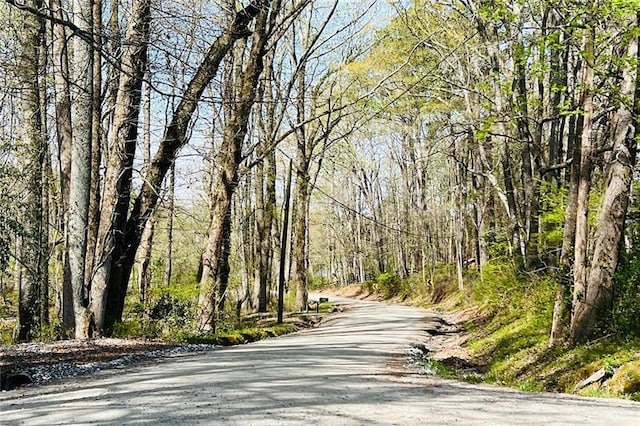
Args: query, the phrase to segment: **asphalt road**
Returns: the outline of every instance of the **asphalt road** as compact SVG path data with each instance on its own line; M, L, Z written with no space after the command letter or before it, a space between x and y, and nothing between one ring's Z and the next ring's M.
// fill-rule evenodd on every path
M640 404L626 401L581 398L554 394L526 393L497 387L474 385L401 373L405 349L424 332L430 313L418 309L372 302L346 301L355 308L328 320L322 327L293 335L203 354L176 357L141 366L115 371L106 371L92 376L43 387L19 390L0 394L0 424L128 424L135 423L180 425L189 424L286 425L327 424L332 425L446 425L583 424L640 425Z

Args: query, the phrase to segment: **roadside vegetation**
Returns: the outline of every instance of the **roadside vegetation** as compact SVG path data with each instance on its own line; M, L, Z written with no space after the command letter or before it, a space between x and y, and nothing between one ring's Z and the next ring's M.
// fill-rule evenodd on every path
M122 321L115 324L111 337L117 338L147 340L178 344L188 343L211 344L226 346L242 344L290 333L317 325L324 314L334 311L337 307L330 301L321 303L305 312L295 312L295 293L289 294L285 299L285 314L283 323L277 324L276 306L271 306L267 313L253 314L238 310L230 304L220 311L216 322L218 326L213 332L194 332L198 312L194 297L197 293L196 283L175 284L167 287L155 288L146 303L142 303L133 296L127 302ZM9 302L3 308L0 325L0 345L11 345L14 341L15 323L12 319L11 307L16 306ZM60 322L54 322L32 341L45 343L59 340L64 333Z
M580 344L548 345L557 283L552 275L544 277L530 274L517 274L513 264L506 262L490 262L480 273L472 267L465 272L466 287L462 291L457 288L454 270L443 267L426 282L422 281L420 273L403 280L392 274L383 274L361 285L363 294L374 294L385 300L430 308L447 313L458 313L467 338L465 345L481 373L469 373L427 358L424 363L427 370L441 377L504 385L527 391L573 392L583 395L605 397L618 397L640 400L640 328L636 319L638 314L638 299L629 295L624 289L635 287L635 272L624 267L617 275L617 283L622 292L614 299L611 313L596 325L602 337ZM575 386L600 370L605 370L602 377L580 389ZM637 262L631 262L629 268L637 268Z

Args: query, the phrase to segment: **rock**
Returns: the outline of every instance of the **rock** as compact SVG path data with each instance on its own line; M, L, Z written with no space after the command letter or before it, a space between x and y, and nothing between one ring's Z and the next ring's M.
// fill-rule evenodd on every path
M611 393L618 394L629 394L637 392L640 392L640 360L635 360L622 365L613 376L605 384L607 388Z
M601 368L594 373L586 379L580 382L575 386L573 391L576 392L582 389L595 383L600 383L612 375L606 371L605 368Z

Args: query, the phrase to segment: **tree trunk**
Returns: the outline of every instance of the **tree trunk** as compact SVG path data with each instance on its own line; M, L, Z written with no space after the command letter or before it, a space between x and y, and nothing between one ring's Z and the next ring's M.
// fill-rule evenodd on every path
M49 301L50 293L49 288L50 284L49 263L51 250L50 239L50 195L52 176L52 169L48 135L48 116L45 112L48 108L47 90L48 68L48 60L47 43L43 28L43 35L40 40L39 53L39 67L42 71L39 75L38 85L40 106L41 132L41 145L38 153L40 158L41 188L41 225L39 237L41 274L40 285L40 327L47 327L50 323L50 305Z
M256 194L256 222L258 245L257 273L258 301L258 312L266 312L269 300L269 286L271 279L271 270L273 263L273 248L271 235L273 231L273 225L275 209L275 184L276 174L275 153L273 150L265 155L261 167L257 170L256 179L256 190L261 192Z
M146 224L141 239L140 247L138 251L138 272L139 302L145 306L147 302L147 292L151 285L151 281L152 277L150 268L153 242L155 231L155 214L152 214ZM150 167L151 159L151 99L150 74L147 68L147 81L143 106L144 121L143 128L143 155L144 171Z
M100 170L102 158L102 99L102 36L103 32L102 23L102 0L93 0L92 12L93 16L93 65L92 78L93 82L92 95L92 121L90 186L86 257L85 272L85 283L90 283L95 261L95 252L98 235L100 215L100 198L101 194L100 179Z
M228 99L229 120L225 124L218 165L219 171L214 185L211 221L208 231L207 245L203 255L203 272L200 284L198 330L208 332L215 331L216 309L221 288L216 288L227 273L228 251L224 249L224 240L230 238L230 221L232 197L237 185L238 169L242 159L242 148L247 131L250 112L255 101L256 87L264 66L263 61L271 24L280 10L276 1L272 6L271 15L266 7L260 9L257 15L250 52L246 67L234 76L239 88L233 88L230 93L236 92L235 99Z
M221 257L219 267L219 271L217 275L217 281L214 286L218 289L219 294L217 301L216 311L219 315L224 309L227 298L227 292L229 284L229 280L231 269L229 260L230 256L231 248L232 218L232 213L230 210L223 222Z
M267 256L266 250L270 243L270 239L271 229L267 229L266 224L266 217L268 213L265 204L264 185L265 169L264 161L262 160L256 165L255 190L255 213L256 235L257 242L256 246L257 268L255 268L255 287L257 291L257 311L262 313L267 312L268 295L267 292L268 288L267 275L271 265Z
M261 145L257 153L259 160L256 169L255 194L256 228L257 237L256 252L255 285L257 297L257 312L266 312L269 301L269 293L272 275L273 259L273 238L272 238L276 199L275 188L276 174L275 153L273 140L278 124L276 115L272 81L268 78L262 82L259 96L263 101L263 111L259 118L258 128ZM265 57L265 75L270 75L273 71L273 53Z
M39 85L44 67L41 63L41 51L45 28L42 19L28 13L22 16L21 50L17 72L22 97L21 110L22 138L24 142L24 171L28 179L24 202L23 235L21 255L21 261L24 271L18 287L18 341L28 341L40 333L41 319L41 294L46 266L47 241L43 241L43 227L48 225L43 222L43 168L45 163L46 141L43 127L41 91ZM42 7L41 1L26 1L27 6L37 9Z
M307 158L306 147L307 142L303 139L298 141L298 149L297 160L295 166L295 185L293 209L293 222L292 226L293 236L291 251L291 255L293 263L292 280L296 288L296 305L297 309L303 311L307 309L308 289L307 274L308 268L307 245L307 222L310 192L309 187L310 178L308 172L309 162Z
M167 220L167 239L166 258L165 279L164 278L165 287L171 285L173 261L173 239L175 208L175 162L171 167L169 179L168 197Z
M53 73L55 86L55 105L56 131L58 146L58 159L60 179L60 196L61 216L59 220L64 241L62 254L63 274L61 289L61 299L62 325L65 330L71 330L74 326L73 299L72 294L68 252L69 242L68 228L69 218L70 181L71 163L72 136L69 62L68 61L67 36L65 26L58 24L53 24L52 54L53 64ZM51 0L50 5L54 18L61 20L65 19L61 7L60 0Z
M517 132L521 146L522 168L522 201L524 248L525 268L530 269L537 268L541 262L538 256L539 212L539 168L540 164L539 157L536 153L529 123L527 87L527 55L525 49L523 37L523 18L518 2L513 2L512 7L518 19L518 27L516 31L514 46L514 60L515 64L514 89Z
M90 337L89 315L87 311L87 290L85 278L85 264L87 248L88 218L89 211L91 176L91 167L93 88L93 50L91 44L79 37L74 37L73 42L74 55L72 76L74 85L72 100L73 145L71 155L69 234L69 258L75 322L75 338L86 339ZM92 31L93 11L92 0L74 0L73 21L76 26L89 33Z
M122 69L120 76L109 143L110 150L105 176L104 189L96 249L96 264L91 285L91 310L94 317L96 331L100 333L109 332L115 321L120 320L124 301L123 290L126 291L123 281L128 280L130 270L125 273L121 266L124 263L128 244L125 228L129 206L134 155L136 147L143 76L147 68L147 51L151 12L149 0L134 0L124 40L120 65ZM144 226L138 232L142 233Z
M565 330L570 320L570 315L572 303L571 301L572 265L572 260L575 253L575 243L577 212L577 202L581 160L580 143L578 142L572 144L574 148L570 182L564 223L562 244L559 262L559 281L555 299L551 332L549 346L554 346L559 344L565 339ZM568 136L573 139L578 137L575 131ZM581 124L582 120L580 120L580 129L581 131Z
M572 337L578 324L574 325L576 318L576 308L580 302L584 300L589 266L587 253L588 239L589 194L591 186L592 156L592 141L594 106L594 72L590 60L586 60L583 65L584 69L582 78L583 96L582 94L583 124L580 142L581 148L581 154L579 171L578 190L576 201L576 225L574 263L574 283L572 304L573 308L571 323ZM585 29L582 49L586 58L593 58L595 35L595 28Z
M608 305L613 293L613 276L617 267L622 239L624 235L624 225L630 194L630 187L635 163L637 127L634 134L633 124L637 125L638 101L636 97L633 110L625 104L626 99L632 98L640 92L637 64L635 70L624 69L620 93L620 104L613 119L611 137L613 145L612 162L608 165L606 185L594 236L594 251L583 295L577 298L571 325L571 338L574 343L585 340L593 329L598 309ZM628 45L627 58L638 60L638 38L634 37ZM634 124L634 114L637 119Z
M96 273L92 289L92 298L95 288L96 298L96 310L102 313L106 312L105 297L107 286L110 290L110 315L102 328L110 329L112 324L121 318L130 274L146 223L156 206L163 181L178 152L188 141L187 134L192 116L205 89L217 73L220 63L236 40L249 36L248 26L268 0L261 0L238 11L229 27L225 28L209 47L208 51L189 83L166 128L158 150L143 178L143 185L134 202L122 235L122 241L126 242L126 247L117 247L114 243L112 234L100 231L100 238L106 240L101 247L113 247L118 253L102 249L97 251L102 254L102 265ZM119 223L114 216L114 226ZM120 87L124 86L121 78ZM125 51L122 62L127 55Z

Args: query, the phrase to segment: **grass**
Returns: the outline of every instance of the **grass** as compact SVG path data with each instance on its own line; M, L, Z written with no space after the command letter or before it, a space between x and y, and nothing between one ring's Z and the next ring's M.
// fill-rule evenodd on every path
M182 343L215 344L225 346L230 346L248 343L293 332L299 329L294 325L285 323L262 328L254 327L223 331L213 334L203 334L183 333L177 337L177 342Z
M426 360L421 363L427 374L436 375L443 378L452 379L462 379L460 372L443 364L442 362L434 360Z

